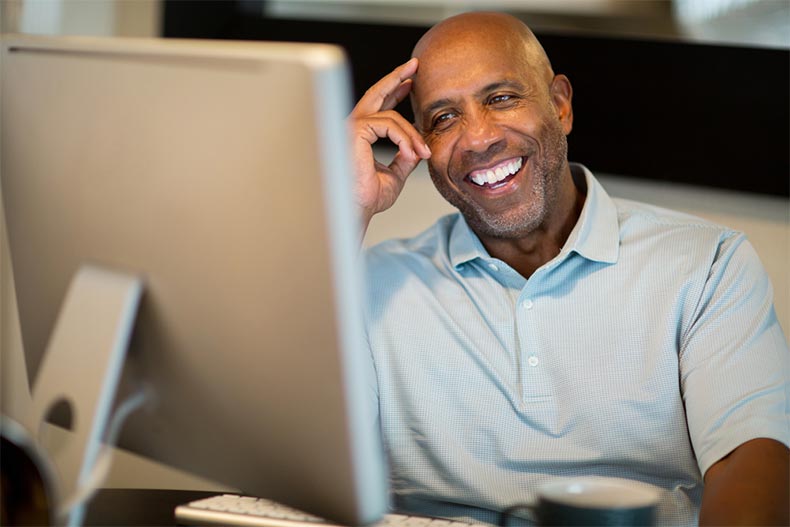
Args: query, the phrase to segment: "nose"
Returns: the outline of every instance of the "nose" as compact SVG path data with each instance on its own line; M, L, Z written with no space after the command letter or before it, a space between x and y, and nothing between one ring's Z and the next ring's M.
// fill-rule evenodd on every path
M493 120L491 116L482 110L476 109L477 110L467 112L462 126L461 135L459 139L460 146L468 151L479 152L487 151L491 146L496 144L504 139L503 130Z

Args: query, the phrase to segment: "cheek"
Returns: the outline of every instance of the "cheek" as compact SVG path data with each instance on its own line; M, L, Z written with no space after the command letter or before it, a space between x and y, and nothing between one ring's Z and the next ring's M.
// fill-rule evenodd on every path
M452 155L454 141L450 140L445 134L441 136L427 136L424 138L431 152L431 156L428 161L429 166L434 170L438 170L441 174L446 172Z
M447 142L447 137L450 133L446 131L445 132L439 133L434 132L430 133L423 133L422 136L424 140L429 147L432 151L432 155L434 154L433 149L438 151L444 149Z
M434 183L438 185L441 184L448 179L447 172L447 164L438 160L432 155L431 159L428 162L428 170L431 178Z
M437 171L436 167L430 164L428 166L430 178L434 186L441 196L450 201L453 192L450 192L450 185L443 171Z

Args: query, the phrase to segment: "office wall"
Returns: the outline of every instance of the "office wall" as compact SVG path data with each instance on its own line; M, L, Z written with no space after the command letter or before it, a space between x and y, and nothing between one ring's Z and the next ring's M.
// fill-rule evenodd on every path
M157 0L3 0L0 4L0 29L5 33L45 34L52 35L131 36L158 36L161 31L161 2Z

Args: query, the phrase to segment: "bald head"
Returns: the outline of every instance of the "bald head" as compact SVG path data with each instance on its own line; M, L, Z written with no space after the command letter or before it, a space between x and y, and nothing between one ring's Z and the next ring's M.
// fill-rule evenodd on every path
M486 241L519 239L539 232L564 229L564 220L575 205L576 191L567 161L567 137L572 127L572 89L566 76L553 74L548 58L532 32L518 19L501 13L471 12L446 19L429 30L414 47L413 56L419 60L415 74L401 85L409 90L415 119L414 125L431 151L428 168L434 183L441 194L461 211L470 227Z
M421 64L430 63L431 59L444 56L455 50L469 49L473 46L480 46L504 49L515 58L523 62L523 66L534 70L537 75L548 83L554 76L548 57L532 31L522 22L513 16L501 13L487 12L469 12L445 19L434 26L422 36L414 48L411 56L419 58Z

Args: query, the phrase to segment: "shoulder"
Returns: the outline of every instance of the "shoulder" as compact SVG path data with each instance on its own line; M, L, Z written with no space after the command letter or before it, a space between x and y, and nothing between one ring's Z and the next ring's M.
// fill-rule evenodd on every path
M381 242L364 250L365 261L369 270L373 271L407 265L421 261L426 262L447 259L449 239L453 228L460 218L460 213L453 213L440 218L431 226L414 237L392 239Z
M415 295L433 295L438 283L446 284L448 276L452 275L449 253L449 241L454 227L460 216L452 214L443 217L430 227L414 237L388 240L377 244L364 251L365 289L368 297L369 321L383 321L392 320L386 313L398 313L411 312L398 310L391 312L387 310L399 302L405 302L402 306L411 306L406 309L412 310Z
M766 274L759 257L744 233L721 224L689 214L631 200L615 199L619 226L620 262L641 273L649 273L657 283L672 284L684 283L683 289L693 298L698 298L711 288L720 288L729 282L722 275L735 273L743 277L730 285L764 283Z
M687 229L698 229L722 232L735 232L724 226L697 216L637 201L619 198L612 198L617 210L618 218L622 224L635 223L641 223L647 226L658 226L670 229L674 228Z
M774 300L770 280L758 255L745 233L711 221L692 215L635 201L615 199L620 224L621 250L644 271L649 269L656 276L675 276L666 280L680 280L696 311L710 306L712 299L722 295L729 298L750 296L761 309Z
M709 220L693 215L637 201L617 198L612 198L616 207L622 243L651 240L659 244L669 244L678 247L689 245L697 245L699 249L716 250L722 244L727 244L745 240L745 235L741 232Z

